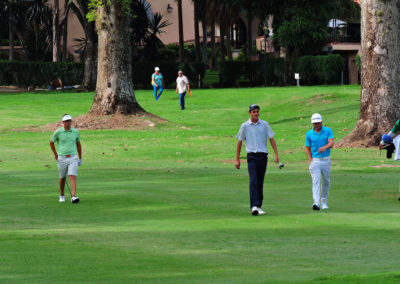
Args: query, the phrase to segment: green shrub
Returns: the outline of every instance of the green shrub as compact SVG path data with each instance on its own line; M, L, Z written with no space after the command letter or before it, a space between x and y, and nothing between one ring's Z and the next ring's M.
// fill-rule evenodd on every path
M33 86L38 86L47 87L50 81L58 78L62 80L64 85L70 85L79 84L82 82L83 74L83 64L70 62L46 62L12 61L0 60L0 85L13 85L22 87Z
M300 57L296 60L294 69L296 74L299 72L302 86L303 85L332 84L339 83L341 79L341 73L344 68L344 63L343 59L340 55L336 54L320 56L306 56Z
M360 55L357 55L356 57L356 61L357 69L360 74L361 71L361 59Z
M283 85L284 63L283 58L271 58L271 59L256 61L226 61L220 64L220 85L224 87L237 86L249 86L264 85L266 75L266 83L270 86Z

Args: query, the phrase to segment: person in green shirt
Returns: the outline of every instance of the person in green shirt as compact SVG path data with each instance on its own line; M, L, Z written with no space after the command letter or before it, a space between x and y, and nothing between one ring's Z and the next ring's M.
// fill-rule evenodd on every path
M50 141L50 147L58 164L60 195L59 202L65 202L64 190L67 174L71 183L71 203L78 203L80 198L76 196L76 179L78 167L82 164L82 154L79 131L76 129L71 127L72 123L72 117L68 114L64 114L62 118L63 127L56 130L53 134ZM55 143L58 143L58 153L56 149Z

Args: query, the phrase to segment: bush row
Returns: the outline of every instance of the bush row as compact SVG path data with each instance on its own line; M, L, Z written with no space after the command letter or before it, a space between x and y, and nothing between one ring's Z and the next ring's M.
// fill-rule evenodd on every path
M267 85L274 86L279 85L279 86L283 85L284 69L284 60L281 58L273 58L271 59L256 61L227 61L220 64L220 85L224 87L237 86L247 86L264 85L266 80Z
M13 85L22 87L35 86L47 87L50 81L60 78L64 85L70 85L81 84L83 76L83 64L79 63L63 62L36 62L0 60L0 85ZM151 88L151 76L154 72L154 67L159 66L164 77L165 84L172 86L175 85L178 70L181 69L192 83L197 85L199 73L203 79L205 72L204 64L191 62L185 62L180 64L176 62L141 62L133 64L133 81L136 88Z
M271 86L279 86L283 85L284 71L284 62L283 58L268 58L265 60L255 61L241 61L223 62L220 66L220 85L225 87L236 86L244 86L249 85L251 86L264 85L266 80L266 85ZM292 70L300 75L302 85L336 84L340 82L341 78L341 73L344 68L344 63L342 57L337 54L332 55L318 56L306 56L300 57L293 61L292 66ZM290 78L291 82L295 83L294 79Z
M0 85L13 85L23 87L32 86L37 87L35 86L47 87L50 81L59 78L62 80L64 85L70 85L79 84L82 82L83 74L83 66L81 63L65 62L39 62L17 61L5 61L0 60Z
M344 62L342 57L338 54L330 54L332 55L316 56L307 56L299 57L295 62L295 72L300 74L301 84L304 85L335 84L340 83L341 79L341 73L344 69Z

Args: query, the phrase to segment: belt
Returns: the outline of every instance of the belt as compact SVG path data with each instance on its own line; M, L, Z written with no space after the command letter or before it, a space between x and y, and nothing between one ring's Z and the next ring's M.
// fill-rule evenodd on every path
M246 154L258 155L260 156L264 155L268 155L268 153L262 152L251 152Z
M75 155L59 155L60 157L64 157L69 158Z
M314 160L318 161L329 160L330 159L329 155L328 157L318 158L311 158Z

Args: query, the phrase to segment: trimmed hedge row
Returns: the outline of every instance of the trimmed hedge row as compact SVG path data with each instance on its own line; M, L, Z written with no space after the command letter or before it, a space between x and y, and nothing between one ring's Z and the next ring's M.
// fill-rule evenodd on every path
M295 72L300 74L301 84L304 85L333 84L338 84L341 80L341 73L344 69L344 62L342 57L338 54L330 54L332 55L316 56L304 56L297 59L295 63Z
M13 85L22 87L33 86L38 86L47 87L50 81L59 78L62 80L64 85L70 85L79 84L82 82L83 74L83 64L71 62L40 62L18 61L6 61L0 60L0 85Z
M198 75L200 74L202 80L205 74L205 67L202 63L190 62L185 62L180 64L174 61L165 61L151 62L147 61L145 62L133 62L132 70L134 87L137 88L142 88L146 89L151 88L151 76L154 72L154 69L157 65L160 69L160 71L163 76L165 85L175 88L176 84L176 80L178 71L182 70L185 76L188 78L192 85L198 85Z
M284 62L283 58L271 58L271 59L256 61L226 61L220 64L220 85L224 87L237 86L242 86L251 85L249 86L262 85L265 83L265 75L266 79L267 85L272 86L283 86L284 70Z
M224 87L239 86L257 86L264 85L265 81L265 69L266 71L266 82L268 86L281 86L284 84L283 80L284 76L284 58L269 58L271 59L256 61L229 61L221 63L220 70L220 85ZM297 58L292 65L292 69L296 73L300 73L301 83L303 85L336 84L340 82L341 78L341 73L344 69L344 63L342 57L336 53L332 55L316 56L305 56ZM295 83L294 78L291 82Z
M82 63L64 62L44 62L14 61L0 60L0 85L13 85L22 87L33 86L38 86L47 87L50 81L59 78L62 80L64 85L70 85L81 84L84 70ZM151 76L154 72L154 66L160 67L166 85L175 86L176 79L178 70L181 69L194 86L198 84L198 74L203 80L205 73L205 67L202 63L186 62L180 64L174 61L172 62L141 62L133 64L133 80L135 88L151 88Z

